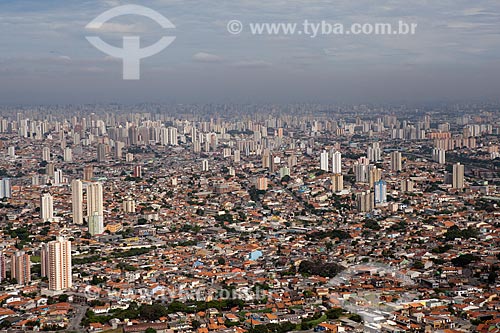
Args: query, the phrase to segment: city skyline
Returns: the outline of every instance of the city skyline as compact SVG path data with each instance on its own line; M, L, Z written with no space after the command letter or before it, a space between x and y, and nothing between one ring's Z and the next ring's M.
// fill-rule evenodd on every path
M0 332L173 333L500 333L500 4L499 0L237 0L233 1L171 0L4 0L0 2L0 290Z
M427 107L305 104L293 105L80 105L2 108L0 112L0 216L0 298L6 301L0 326L31 331L62 329L69 331L97 330L127 332L175 329L190 333L260 333L306 331L392 332L410 327L437 333L447 328L462 333L485 330L498 319L497 301L500 252L497 247L500 152L499 106L484 103ZM394 321L409 315L423 319ZM475 306L455 302L466 298Z

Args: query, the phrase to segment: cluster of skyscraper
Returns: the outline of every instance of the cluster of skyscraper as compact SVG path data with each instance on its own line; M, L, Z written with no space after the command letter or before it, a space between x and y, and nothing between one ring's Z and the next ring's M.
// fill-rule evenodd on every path
M339 151L335 151L332 155L331 162L332 160L331 167L331 171L333 174L331 177L331 190L337 193L343 191L344 187L343 185L342 164L342 156ZM328 151L323 151L320 155L320 169L326 172L330 172L330 155Z
M72 287L72 273L71 250L71 242L62 237L57 237L56 240L42 244L40 253L41 263L41 273L42 277L47 277L48 281L48 289L52 291L62 291ZM10 276L20 285L28 285L31 281L31 256L23 251L16 251L10 258ZM4 253L0 251L0 283L6 277L8 261Z
M101 183L97 182L92 182L88 183L85 183L86 187L87 218L89 232L92 236L104 233L104 220L103 197L103 188ZM83 192L84 184L80 179L76 179L71 182L72 200L72 205L73 223L79 225L84 224L84 213L83 209L84 199ZM54 219L53 196L49 193L42 193L40 201L40 216L43 221L51 221Z

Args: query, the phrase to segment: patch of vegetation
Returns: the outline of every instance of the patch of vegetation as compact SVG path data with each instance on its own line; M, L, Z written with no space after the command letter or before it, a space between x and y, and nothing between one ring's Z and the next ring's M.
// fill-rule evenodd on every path
M293 324L289 322L283 322L285 323L277 324L272 324L272 323L264 325L258 325L249 329L247 333L284 333L292 331L296 329L296 325Z
M298 270L299 273L311 275L317 275L323 277L333 277L343 270L343 267L335 263L323 262L318 261L312 262L314 261L303 260L300 264Z
M340 317L344 312L345 311L341 308L330 308L326 313L327 318L330 319L336 319L340 318Z
M479 234L479 232L476 228L469 227L466 229L460 229L456 226L452 226L445 234L445 237L446 241L450 241L459 238L467 240L471 238L477 238Z
M318 325L319 324L327 320L327 315L321 315L321 313L315 313L311 319L309 320L303 320L300 325L300 329L303 330L308 330L312 329Z
M378 231L379 229L380 231L381 227L378 223L377 221L373 220L367 220L366 222L365 220L364 226L363 224L364 228L365 228Z
M471 254L465 254L454 258L451 260L452 264L456 267L464 267L468 265L472 262L479 260L480 259L476 257Z

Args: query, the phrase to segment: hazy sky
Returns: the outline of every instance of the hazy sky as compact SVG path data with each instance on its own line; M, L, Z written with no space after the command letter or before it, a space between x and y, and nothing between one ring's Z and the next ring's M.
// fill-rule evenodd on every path
M500 1L496 0L264 0L151 0L145 1L1 0L0 8L0 104L75 103L114 102L128 103L147 102L405 102L498 100L500 83ZM418 23L416 35L398 36L320 36L313 38L304 35L254 36L249 33L246 24L253 22L289 22L301 24L305 19L314 22L326 21L334 23L396 23L400 20ZM94 48L84 37L96 35L112 45L120 46L123 35L140 35L144 46L152 44L165 35L176 36L175 42L160 54L142 60L140 81L123 81L121 60L113 59ZM84 27L103 11L124 4L138 4L150 7L170 19L177 29L161 29L157 23L136 15L113 19L99 31L89 31ZM234 19L242 21L246 28L240 36L227 33L226 23Z

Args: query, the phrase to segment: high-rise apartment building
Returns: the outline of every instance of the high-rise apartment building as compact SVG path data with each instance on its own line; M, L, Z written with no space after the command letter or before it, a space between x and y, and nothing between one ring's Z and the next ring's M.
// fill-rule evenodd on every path
M353 167L353 171L355 175L355 181L358 182L364 183L368 181L369 165L363 164L354 164Z
M50 149L49 147L43 147L42 150L42 160L48 162L50 161L51 154Z
M344 187L343 182L343 176L344 175L336 173L338 174L334 174L331 178L332 185L331 186L332 191L337 193L343 191Z
M46 166L46 172L47 176L52 177L54 177L55 171L55 166L53 162L48 162Z
M357 205L358 211L363 213L370 212L373 210L374 206L374 197L372 192L368 190L357 194Z
M281 179L286 176L290 176L290 168L286 166L281 168L280 168L279 172L280 178Z
M6 258L3 252L4 251L0 251L0 283L1 283L5 280L6 276Z
M72 205L73 223L78 225L83 224L83 185L82 180L76 179L71 182L72 198Z
M196 153L200 153L201 151L201 145L200 141L195 140L194 142L193 140L193 152Z
M368 147L367 154L368 159L372 162L376 162L381 160L381 155L382 155L380 146L379 142L373 142L371 147Z
M138 141L138 134L137 127L133 126L128 129L128 144L131 145L137 145Z
M99 163L106 162L106 153L107 145L102 143L99 143L97 149L97 160Z
M177 146L178 144L178 133L177 128L173 127L168 127L168 142L170 145Z
M256 181L256 189L259 190L267 190L268 186L268 179L264 177L258 177Z
M375 186L373 185L380 180L382 176L382 170L373 165L370 165L369 167L368 178L368 182L371 188Z
M44 222L52 220L54 216L53 205L53 198L51 194L49 193L44 193L41 195L40 202L40 216L41 218Z
M234 150L233 155L233 160L235 163L239 163L241 158L240 151L241 150Z
M85 165L83 169L83 180L87 181L91 181L94 176L93 166L89 165Z
M142 178L142 166L140 165L136 165L135 167L134 165L134 169L133 174L135 178Z
M329 156L328 152L324 151L320 154L320 169L326 172L330 171L329 170L329 163L328 158L329 160Z
M11 258L11 278L16 280L18 284L23 285L28 284L31 280L31 267L30 256L23 251L16 251Z
M63 158L64 162L71 162L73 161L73 157L72 150L70 147L65 147L64 150L63 154Z
M17 156L15 154L15 147L13 146L9 146L8 149L8 155L9 157L13 157Z
M115 141L114 151L114 155L116 159L121 159L123 156L123 148L125 147L125 143L121 141Z
M402 180L400 184L402 193L403 192L413 192L414 190L414 183L412 180L408 179L405 180Z
M341 163L342 158L342 154L338 151L335 151L332 158L332 173L337 174L341 174L342 172L342 161Z
M202 159L202 171L209 171L209 165L208 160L204 159L203 161Z
M64 181L63 173L61 169L57 169L54 174L54 185L59 185L63 183Z
M441 164L445 164L446 158L445 159L446 154L446 150L438 148L434 148L432 154L432 158L434 162Z
M457 163L453 165L452 183L452 187L456 189L462 189L464 186L464 166L459 163Z
M375 204L382 204L387 202L387 184L384 180L380 180L374 183L374 197Z
M132 198L128 197L123 202L122 207L124 212L127 213L135 213L136 211L136 204L134 200Z
M97 212L98 214L103 216L103 188L101 183L97 182L88 184L87 189L87 216L89 217L93 215Z
M48 277L49 283L49 290L58 291L65 290L72 287L72 273L71 250L71 242L61 237L57 237L56 240L42 245L41 255L42 271L42 276Z
M100 235L104 233L104 225L103 216L98 214L98 212L94 212L94 214L88 217L88 229L91 236Z
M262 168L270 168L271 166L271 159L272 157L270 153L269 149L265 149L262 155Z
M7 198L12 198L11 183L10 179L6 178L0 180L0 199Z
M402 156L401 152L397 151L393 151L390 156L391 160L391 171L401 171L402 169Z

